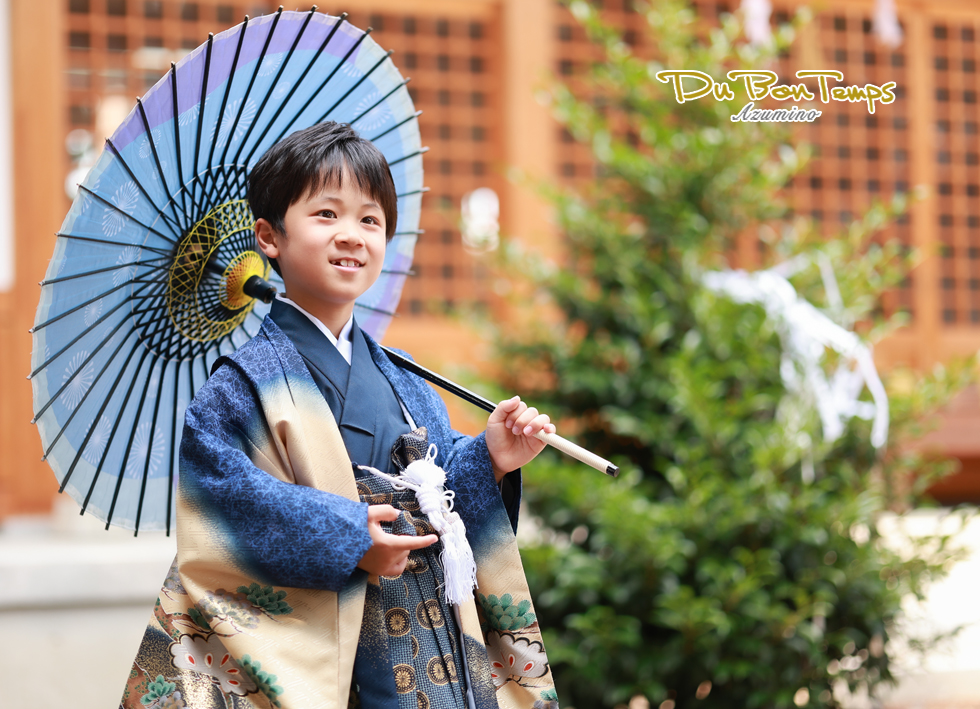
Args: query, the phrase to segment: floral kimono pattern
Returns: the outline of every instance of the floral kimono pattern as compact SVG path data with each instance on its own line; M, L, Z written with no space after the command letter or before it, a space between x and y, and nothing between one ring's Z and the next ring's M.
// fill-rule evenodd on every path
M388 646L389 634L403 632L397 618L362 626L366 594L379 583L355 566L371 544L367 516L337 424L298 352L269 318L256 337L220 364L187 411L180 453L176 561L163 585L119 706L126 708L310 709L347 707L356 649ZM413 418L426 427L440 454L435 462L445 470L477 562L479 588L476 600L459 607L459 628L469 676L464 678L479 709L557 709L557 700L515 539L516 506L507 512L496 484L483 435L468 438L452 430L442 401L426 383L393 365L370 338L371 356ZM449 656L431 668L433 682L451 681L458 668ZM392 668L396 687L409 682L409 672L400 665Z

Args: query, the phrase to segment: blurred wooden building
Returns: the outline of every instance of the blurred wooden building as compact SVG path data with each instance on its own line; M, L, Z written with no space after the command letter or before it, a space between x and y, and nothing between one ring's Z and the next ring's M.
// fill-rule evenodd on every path
M426 159L426 196L414 270L386 342L406 347L429 364L480 359L483 345L451 314L494 307L496 283L476 245L464 245L458 226L460 198L478 187L490 187L501 197L501 232L521 238L529 247L553 252L561 247L545 207L526 186L505 176L513 167L536 179L571 181L592 177L594 168L586 148L571 141L535 96L551 79L572 77L590 56L583 32L567 10L553 0L352 0L319 6L333 15L346 10L353 25L373 27L377 43L392 49L420 110L423 142L432 148ZM809 30L786 59L787 71L815 61L844 72L848 84L898 82L897 101L872 115L862 105L834 104L799 134L815 146L816 160L791 188L795 209L829 225L846 224L873 200L925 183L933 194L889 232L928 255L894 297L912 315L911 325L878 347L875 354L881 367L902 364L921 369L980 349L980 77L980 4L963 0L935 0L930 3L895 0L905 37L897 48L881 45L872 31L874 0L824 0ZM0 269L0 516L48 510L56 485L41 457L40 439L31 425L31 389L28 380L32 325L42 278L78 172L133 104L180 56L243 18L274 11L278 3L255 0L48 0L36 3L8 0L2 4L9 29L0 39L8 58L12 209L0 231L0 259L13 268ZM962 461L962 471L935 490L941 501L980 500L980 396L975 388L955 401L933 443ZM603 0L604 13L624 29L627 41L641 43L643 21L628 0ZM706 22L737 9L737 3L698 2L694 5ZM804 3L774 0L773 26ZM0 192L2 188L3 150L0 145Z

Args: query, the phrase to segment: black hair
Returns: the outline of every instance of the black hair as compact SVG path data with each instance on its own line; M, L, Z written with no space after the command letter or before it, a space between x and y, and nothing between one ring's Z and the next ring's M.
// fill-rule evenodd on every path
M265 218L278 233L285 235L285 215L289 207L305 196L316 194L329 185L342 186L345 174L354 180L359 188L378 202L385 216L386 238L390 242L397 226L397 197L393 179L386 159L374 144L358 135L349 124L326 121L293 133L271 147L256 163L248 178L247 200L255 219ZM274 270L281 275L276 259L268 259Z

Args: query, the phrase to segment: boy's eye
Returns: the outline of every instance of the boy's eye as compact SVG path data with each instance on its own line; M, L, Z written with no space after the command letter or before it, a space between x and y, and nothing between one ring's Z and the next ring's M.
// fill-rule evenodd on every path
M328 218L336 218L336 213L332 210L326 209L328 210L323 210L320 212L320 216Z
M362 221L371 224L380 225L380 220L373 216L367 216L362 219Z

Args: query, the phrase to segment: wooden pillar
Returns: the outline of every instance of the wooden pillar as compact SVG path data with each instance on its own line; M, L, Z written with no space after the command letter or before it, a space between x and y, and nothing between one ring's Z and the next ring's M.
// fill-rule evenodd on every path
M506 141L504 162L526 177L528 181L509 181L502 196L502 225L505 235L519 238L526 245L543 254L556 255L559 245L557 231L550 219L551 208L536 192L535 183L553 182L556 162L555 151L557 125L548 108L538 101L537 94L546 88L554 75L555 41L555 3L551 0L503 0L503 34L502 51L505 58L504 81L504 121Z
M62 2L27 3L10 0L1 8L9 14L10 39L11 97L3 97L12 108L14 213L9 221L14 230L14 277L10 289L0 293L0 473L0 519L12 513L48 511L57 486L51 470L41 460L40 436L30 422L32 415L31 386L26 377L30 370L31 337L28 333L34 318L40 292L37 283L42 279L55 242L55 234L64 215L60 212L63 205L65 110L62 86L63 16Z
M936 179L934 132L934 88L931 80L930 17L917 6L907 8L903 18L906 25L906 56L909 63L908 105L909 109L909 135L917 137L909 143L911 173L914 185L924 185L930 190L930 197L913 204L911 208L913 245L918 249L923 259L913 272L913 330L917 345L913 363L919 367L929 367L938 359L941 334L939 291L939 260L937 238L937 204L935 199Z

